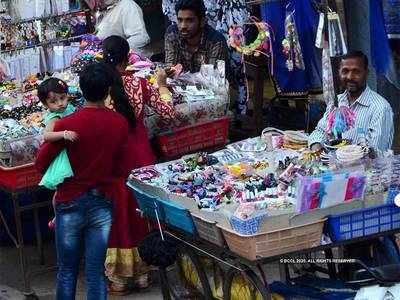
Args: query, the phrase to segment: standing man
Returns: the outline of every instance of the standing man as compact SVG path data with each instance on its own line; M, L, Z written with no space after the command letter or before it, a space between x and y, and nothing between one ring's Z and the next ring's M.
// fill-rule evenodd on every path
M217 60L221 60L226 61L228 52L226 40L223 35L207 24L206 19L206 10L202 0L180 0L176 5L175 9L177 16L177 25L171 25L167 30L165 37L165 63L174 65L179 63L183 65L183 70L194 73L199 71L202 64L215 64Z
M112 202L110 197L115 179L120 176L128 176L129 172L123 164L124 157L126 157L126 150L125 146L128 139L129 129L128 123L122 115L106 108L104 102L108 95L114 80L109 70L104 64L95 63L85 68L80 77L80 86L86 102L83 108L55 123L54 130L62 132L68 130L77 132L78 140L74 142L62 141L51 143L45 143L40 150L36 162L36 166L41 173L45 171L56 156L62 149L66 148L74 175L58 186L54 199L56 215L56 243L58 271L57 276L57 300L70 300L75 299L76 287L80 257L81 244L84 244L87 299L92 300L103 300L107 298L107 291L104 265L112 219Z
M387 100L369 88L366 82L368 74L368 59L364 53L360 51L350 52L342 58L339 73L340 80L342 85L345 89L344 93L338 95L338 106L349 106L356 114L355 126L342 134L343 139L350 139L354 144L357 143L360 133L364 134L369 146L377 150L385 151L391 149L394 134L393 121L393 112L391 107ZM318 150L322 148L322 145L325 141L325 130L327 126L327 117L331 107L328 107L323 117L319 122L314 132L310 135L308 143L312 150Z
M85 0L91 10L97 9L100 13L100 17L96 26L96 34L100 39L104 39L110 36L115 35L121 36L127 40L131 48L140 54L145 46L149 44L150 39L145 27L142 10L136 2L132 0Z

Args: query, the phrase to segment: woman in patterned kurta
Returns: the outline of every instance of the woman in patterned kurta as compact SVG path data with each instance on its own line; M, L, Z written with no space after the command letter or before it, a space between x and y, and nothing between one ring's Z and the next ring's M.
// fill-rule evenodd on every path
M203 0L206 8L206 16L208 24L216 30L222 33L227 39L230 26L236 24L241 25L249 21L248 20L250 15L244 0ZM247 89L243 69L242 56L231 48L230 47L229 52L230 71L234 74L231 74L233 86L238 90L238 95L237 112L245 115L247 107ZM177 22L175 7L178 0L163 0L162 3L163 12L173 24Z
M124 115L131 125L131 134L127 144L131 154L127 159L126 163L130 165L132 169L156 163L154 157L144 123L144 109L146 105L152 107L164 120L169 121L175 120L175 113L173 108L161 100L159 91L152 86L144 79L136 77L132 73L124 71L126 67L128 59L129 46L126 40L118 36L111 36L103 41L104 60L116 71L117 87L111 90L111 99L107 102L108 107L116 110ZM122 178L117 182L118 186L115 190L113 223L110 235L106 261L106 274L109 280L109 293L121 295L129 293L132 287L146 288L147 284L148 268L141 260L136 247L149 231L144 221L136 212L137 204L132 194L126 186L126 178ZM163 71L158 80L161 85L165 83L166 75Z

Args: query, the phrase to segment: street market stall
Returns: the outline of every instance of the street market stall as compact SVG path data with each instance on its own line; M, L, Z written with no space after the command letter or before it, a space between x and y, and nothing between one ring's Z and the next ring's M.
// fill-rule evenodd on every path
M206 298L221 296L214 286L210 287L201 262L204 257L230 267L225 276L223 299L254 299L236 294L235 285L244 278L249 289L264 299L271 299L271 293L261 265L286 258L288 262L300 253L325 251L325 258L332 258L332 249L348 243L400 232L400 208L394 204L394 197L398 192L399 158L393 155L370 160L367 150L355 145L329 147L321 156L304 149L306 136L298 132L282 132L278 130L266 130L261 138L255 138L229 145L224 149L211 154L201 153L185 156L178 160L134 170L129 178L128 183L138 201L141 213L163 225L159 230L163 239L178 241L184 245L177 250L183 275L195 291ZM165 279L170 288L169 294L174 295L174 288L165 270ZM328 264L329 274L335 274L333 266ZM190 275L185 273L187 268L197 269Z
M12 234L6 223L7 233L11 235L20 252L21 270L24 278L26 294L30 294L30 276L25 267L24 246L22 231L21 213L26 210L33 210L35 218L35 226L40 258L40 263L44 263L41 232L38 223L38 208L49 206L52 201L35 202L26 207L20 207L18 197L22 194L30 194L34 200L41 176L36 170L33 164L36 153L42 142L43 119L47 112L36 95L36 88L45 77L41 74L31 75L23 81L13 80L3 82L0 91L0 185L3 191L10 195L14 204L16 228L16 239ZM220 86L216 84L213 89L209 88L220 74L209 67L208 73L203 73L208 77L198 74L186 74L169 83L173 97L172 104L179 115L183 116L184 122L180 124L181 128L177 129L172 125L162 123L154 112L149 108L146 114L146 125L151 135L159 139L161 150L167 158L202 149L226 144L229 122L226 116L229 101L227 85ZM78 53L72 56L71 67L54 72L51 76L64 80L69 86L70 103L79 108L83 104L78 83L79 79L78 74L87 63L102 57L99 49L100 41L89 35L84 35L78 47ZM156 68L153 63L139 58L132 66L134 72L150 81L154 82Z

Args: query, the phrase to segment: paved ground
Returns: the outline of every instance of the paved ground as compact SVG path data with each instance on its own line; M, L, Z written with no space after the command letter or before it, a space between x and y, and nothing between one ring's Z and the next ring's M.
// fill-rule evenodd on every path
M23 282L20 273L16 248L8 247L0 247L0 300L14 300L25 299L21 292L23 289ZM56 273L53 271L41 275L35 276L32 280L32 287L39 299L48 300L55 299L55 281ZM121 299L122 300L128 299L143 300L155 300L162 299L160 288L155 277L156 282L150 290L140 293L134 293L130 295L122 297L108 297L113 300ZM36 248L32 247L27 247L27 259L34 268L38 267L38 260ZM47 265L54 265L55 259L55 250L53 245L49 244L45 248L45 256ZM279 270L278 265L270 265L266 271L267 278L272 281L273 280L279 279ZM84 279L81 272L78 283L77 292L77 300L84 299Z
M7 247L0 247L0 300L13 300L26 299L21 292L23 289L23 283L20 276L17 252L15 248ZM32 280L32 286L40 300L50 300L55 299L55 271L36 276ZM109 297L108 299L114 300L118 299L153 300L157 300L162 299L161 292L157 283L150 290L142 293L134 293L128 296L122 297ZM45 251L46 262L53 265L55 261L55 255L53 246L47 244ZM28 247L27 256L30 263L37 267L38 267L38 259L36 255L36 249L32 247ZM84 280L81 274L78 284L77 300L84 299Z

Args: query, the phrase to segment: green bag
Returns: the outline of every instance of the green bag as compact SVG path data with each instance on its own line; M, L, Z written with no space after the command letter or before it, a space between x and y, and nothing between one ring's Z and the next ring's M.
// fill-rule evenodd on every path
M66 149L63 149L60 153L52 162L48 168L46 172L42 178L39 184L40 185L52 190L56 190L57 186L62 183L65 179L74 176L72 169L67 153Z

